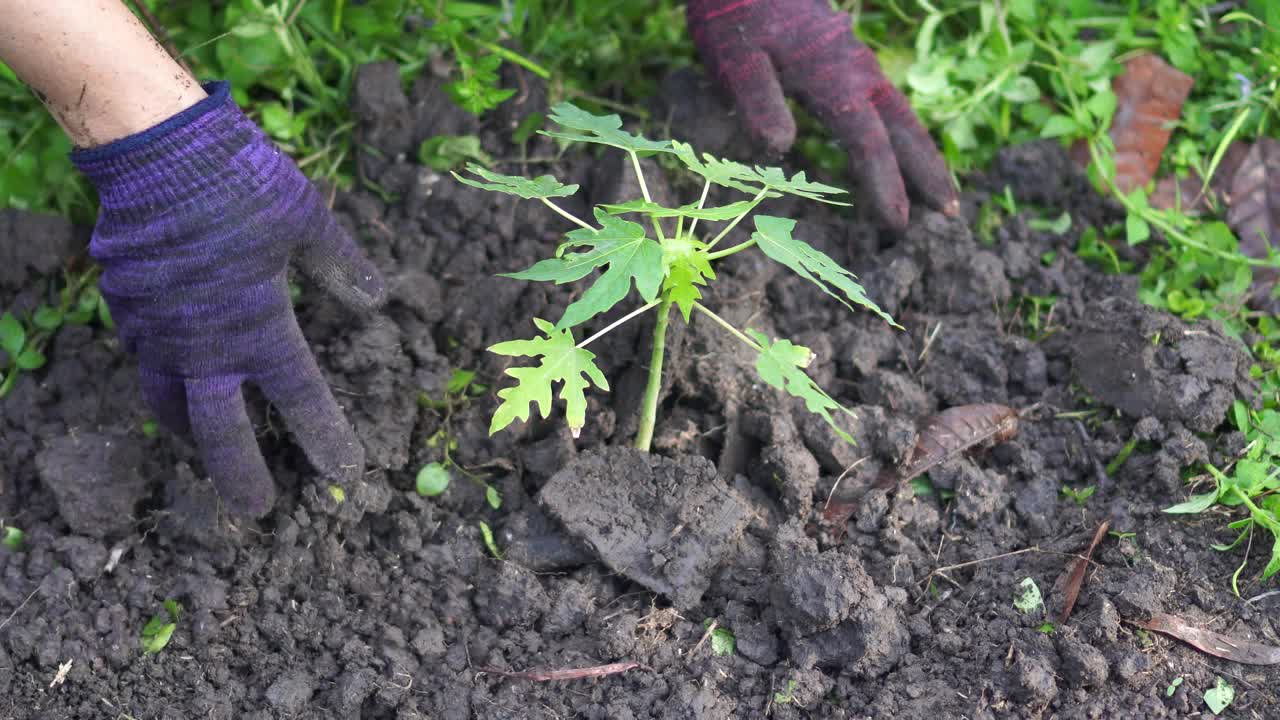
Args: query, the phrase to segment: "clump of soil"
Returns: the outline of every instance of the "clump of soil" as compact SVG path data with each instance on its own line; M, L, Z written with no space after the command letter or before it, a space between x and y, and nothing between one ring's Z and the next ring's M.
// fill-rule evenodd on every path
M1218 553L1208 543L1229 541L1222 517L1179 519L1159 512L1185 496L1184 469L1235 456L1240 437L1213 435L1231 398L1247 396L1243 348L1209 323L1188 324L1132 303L1134 279L1100 274L1072 253L1079 231L1118 220L1116 207L1095 195L1055 144L1010 148L987 174L968 178L963 220L918 211L905 235L890 235L854 213L781 199L766 210L799 219L796 233L856 272L905 332L827 301L816 289L752 252L730 257L705 301L735 323L804 343L818 353L811 374L859 416L847 422L855 447L755 379L750 356L713 324L673 325L655 456L623 449L634 431L650 328L633 322L594 345L614 392L592 396L588 426L576 441L553 419L488 437L487 421L506 361L483 348L530 332L529 317L558 318L575 289L496 278L551 253L566 224L543 208L465 187L412 161L415 145L434 132L477 133L495 158L550 157L555 149L545 137L513 149L509 129L546 104L538 85L481 124L453 109L436 79L424 75L405 96L389 65L361 70L354 93L366 152L359 167L385 193L337 193L336 210L389 278L391 301L380 319L361 326L309 287L297 307L302 325L369 453L368 493L336 510L319 501L314 474L268 407L251 397L261 441L281 490L274 512L260 523L232 523L220 513L194 453L180 438L145 436L133 365L103 328L68 328L56 338L46 370L22 378L0 406L0 517L27 532L23 550L0 554L0 717L319 718L1172 717L1203 712L1202 692L1222 675L1237 689L1231 713L1262 718L1277 704L1278 670L1229 664L1124 623L1158 611L1184 615L1224 632L1276 642L1276 596L1248 604L1231 595L1228 581L1244 552ZM917 422L940 409L970 402L1032 407L1015 438L986 452L952 458L930 472L931 496L908 486L867 489L912 450ZM690 90L697 76L675 76L655 112L698 148L741 156L722 108ZM1102 541L1070 622L1047 633L1045 611L1020 612L1011 602L1029 577L1048 595L1104 518L1121 534ZM975 240L976 208L1007 185L1024 201L1072 214L1066 236L1033 231L1019 215ZM48 269L46 235L61 245L79 236L35 215L5 214L0 247L21 256L4 265ZM554 165L527 167L585 187L565 204L576 213L621 191L591 155L574 150ZM411 489L418 466L440 458L443 442L457 464L501 493L499 510L487 504L483 485L457 472L447 493L428 501ZM167 648L144 656L139 632L169 598L184 608ZM455 368L473 369L490 390L445 412L418 397L440 398ZM639 665L600 678L535 683L502 672L590 667L622 662ZM29 273L0 275L5 307L33 308L46 286ZM838 534L819 520L837 482L858 504ZM1032 330L1023 297L1056 296L1053 313ZM734 652L717 656L705 638L710 621L735 635ZM673 174L667 191L684 202L700 191ZM505 561L487 552L478 522L493 527ZM1104 466L1134 439L1134 454L1109 478ZM1092 485L1099 490L1081 507L1059 492ZM1258 594L1257 576L1245 573L1242 592Z

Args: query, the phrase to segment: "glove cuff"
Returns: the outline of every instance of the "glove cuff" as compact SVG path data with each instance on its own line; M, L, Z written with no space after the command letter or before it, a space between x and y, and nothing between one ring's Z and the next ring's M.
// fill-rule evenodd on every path
M146 222L168 212L179 212L183 204L241 190L240 185L259 182L277 167L282 156L231 98L228 82L211 82L203 85L209 97L149 129L97 147L72 151L71 160L98 190L103 216L114 222Z

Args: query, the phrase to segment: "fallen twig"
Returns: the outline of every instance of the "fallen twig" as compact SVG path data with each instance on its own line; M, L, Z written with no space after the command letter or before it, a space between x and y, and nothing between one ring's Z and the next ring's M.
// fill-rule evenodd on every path
M538 670L514 672L491 669L486 669L481 672L500 675L504 677L520 680L527 680L539 682L546 681L561 681L600 677L621 673L632 669L645 667L637 662L623 662L589 667L551 670Z

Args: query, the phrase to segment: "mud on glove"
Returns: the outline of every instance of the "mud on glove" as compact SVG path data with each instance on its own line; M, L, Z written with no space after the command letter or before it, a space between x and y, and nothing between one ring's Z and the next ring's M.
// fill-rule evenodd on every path
M275 487L257 443L240 389L246 381L256 384L281 413L316 469L333 480L360 476L364 468L364 451L326 384L295 320L287 282L287 262L296 251L303 271L355 310L375 308L385 296L382 278L327 209L322 197L296 167L235 104L225 82L206 85L210 97L154 128L101 147L73 152L73 160L99 190L101 207L89 250L103 268L100 284L126 349L137 356L142 392L158 419L177 433L191 432L223 502L237 515L261 516L274 504Z
M951 215L959 212L956 191L941 155L902 94L886 80L873 53L852 36L849 16L831 10L827 0L688 0L687 16L692 38L706 67L733 99L751 138L776 154L788 151L795 139L796 127L783 93L789 90L828 127L849 153L850 167L877 214L895 229L906 227L909 211L904 175L931 205Z

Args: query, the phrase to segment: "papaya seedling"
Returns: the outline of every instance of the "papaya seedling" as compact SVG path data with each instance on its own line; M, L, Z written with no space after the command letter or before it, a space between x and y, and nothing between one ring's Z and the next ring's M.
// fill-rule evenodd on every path
M562 284L583 280L597 270L603 270L557 322L533 318L540 336L497 343L487 350L503 356L540 358L539 365L510 368L506 371L517 383L497 392L501 401L490 422L491 435L519 420L527 421L534 404L544 419L550 415L553 391L558 385L568 427L576 438L586 422L586 390L591 386L607 392L608 383L587 346L628 321L656 308L647 381L635 447L648 451L654 431L667 333L672 309L688 324L695 310L755 352L757 372L763 381L801 400L847 441L853 441L837 424L833 413L850 413L803 372L815 357L809 349L749 328L742 331L702 303L702 289L717 279L712 263L753 247L805 278L850 309L860 305L896 327L894 320L869 299L853 274L793 234L796 224L792 219L756 214L751 238L726 249L718 245L766 199L789 195L829 204L848 205L831 198L844 190L807 179L802 171L790 177L778 167L754 167L697 153L690 145L674 140L651 140L623 130L619 115L596 116L566 101L552 108L550 118L562 129L539 131L559 140L605 145L628 154L642 197L617 204L600 204L593 209L594 224L575 216L553 201L577 193L578 185L565 185L549 174L533 178L498 174L473 163L467 168L475 177L453 174L462 184L539 201L575 225L553 256L523 271L502 275L514 279ZM669 208L654 201L639 162L641 157L659 154L673 159L704 182L698 202ZM627 299L634 289L642 304L596 333L579 341L574 330ZM746 197L718 207L706 206L712 185L743 193ZM699 223L723 223L716 233L698 234ZM675 232L668 237L659 220L676 218ZM625 219L637 215L642 222Z
M182 613L182 607L178 602L172 599L166 599L163 603L164 611L156 614L150 619L140 634L140 644L145 654L156 654L166 646L170 640Z

